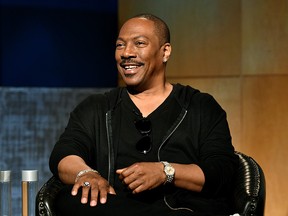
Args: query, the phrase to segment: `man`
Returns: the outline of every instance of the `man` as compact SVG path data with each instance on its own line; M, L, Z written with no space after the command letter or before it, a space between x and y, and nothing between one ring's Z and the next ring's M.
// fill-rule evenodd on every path
M183 86L179 84L173 85L166 81L165 76L166 65L171 53L170 34L167 25L159 18L150 14L142 14L129 19L121 28L116 44L115 58L118 70L126 85L126 88L118 88L102 95L92 95L78 105L71 114L67 127L54 148L50 158L50 167L53 173L68 185L58 196L57 207L60 215L139 215L217 215L229 213L229 192L234 172L238 165L238 159L235 155L226 118L226 114L214 99L210 95L202 93L188 86Z

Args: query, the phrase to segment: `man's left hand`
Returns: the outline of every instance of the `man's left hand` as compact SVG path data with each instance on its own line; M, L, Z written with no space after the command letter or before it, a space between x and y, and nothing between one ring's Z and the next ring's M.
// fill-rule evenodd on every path
M155 188L164 183L166 179L166 176L163 170L163 164L160 162L140 162L132 165L128 167L122 169L118 169L115 173L119 174L119 178L134 194L138 193Z

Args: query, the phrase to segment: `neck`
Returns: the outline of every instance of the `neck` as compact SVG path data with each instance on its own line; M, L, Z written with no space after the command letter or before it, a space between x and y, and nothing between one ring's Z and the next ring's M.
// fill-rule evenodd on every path
M166 82L162 84L145 90L139 90L132 87L127 87L128 92L130 97L133 98L133 97L141 99L141 98L145 99L146 98L157 97L166 96L164 95L169 95L173 88L171 84L167 82Z
M173 88L173 87L170 83L166 82L164 85L153 88L143 91L140 92L136 91L131 91L131 89L127 88L128 89L128 93L130 97L133 102L138 108L144 117L146 117L156 109L164 102L171 92Z

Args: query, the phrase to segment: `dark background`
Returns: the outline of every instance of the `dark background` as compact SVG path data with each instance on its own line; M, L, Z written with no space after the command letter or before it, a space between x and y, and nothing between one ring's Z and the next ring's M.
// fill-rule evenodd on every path
M67 124L69 114L77 104L90 94L101 93L117 85L117 72L114 57L114 50L118 27L117 0L21 0L1 0L0 23L1 32L0 37L1 44L0 69L0 170L11 170L12 192L12 216L21 215L21 170L34 169L38 170L39 176L38 185L39 189L51 176L48 164L50 154L55 143ZM35 199L31 198L31 204Z
M67 87L113 87L117 85L117 72L114 57L114 51L115 41L117 34L117 0L103 0L101 1L91 0L1 0L1 59L0 86Z

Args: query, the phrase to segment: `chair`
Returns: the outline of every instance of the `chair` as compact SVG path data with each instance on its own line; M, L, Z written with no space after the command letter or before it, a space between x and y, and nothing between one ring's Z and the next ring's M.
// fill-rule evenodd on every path
M242 216L263 216L264 214L266 192L265 179L263 171L257 162L252 158L244 154L239 152L234 153L239 156L239 168L236 174L235 179L235 185L234 189L231 193L232 197L232 203L234 211ZM39 191L36 197L36 216L56 216L55 208L54 203L54 199L58 193L64 185L61 181L56 178L57 177L52 176L42 187Z
M235 152L239 157L239 167L235 177L235 186L232 192L232 200L235 213L239 213L242 216L263 216L265 207L266 192L265 177L262 169L258 163L251 157L239 152Z

